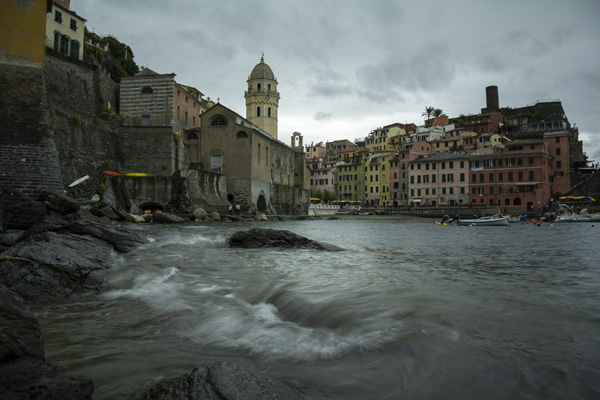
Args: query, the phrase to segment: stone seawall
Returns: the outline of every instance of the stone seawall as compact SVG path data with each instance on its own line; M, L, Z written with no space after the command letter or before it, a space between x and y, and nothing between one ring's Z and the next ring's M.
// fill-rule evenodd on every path
M0 66L0 125L0 182L33 197L37 196L43 190L59 193L63 191L63 183L59 160L49 119L44 73L42 67L3 62Z

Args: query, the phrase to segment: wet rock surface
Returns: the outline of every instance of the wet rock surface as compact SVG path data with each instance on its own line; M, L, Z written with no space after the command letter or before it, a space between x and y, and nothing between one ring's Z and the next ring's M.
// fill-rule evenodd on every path
M4 286L0 285L0 399L91 399L94 388L92 380L82 376L61 374L56 367L45 362L43 343L38 322L28 308L21 297Z
M267 399L280 400L299 400L303 399L299 392L292 388L277 381L256 373L250 372L236 365L221 362L205 367L197 368L177 378L164 379L156 384L141 396L135 398L139 400L147 399L180 400L178 399L217 400L263 400Z
M255 228L250 230L237 232L229 238L228 243L230 247L241 248L270 248L274 247L283 248L299 248L330 251L343 251L344 249L336 246L311 240L302 236L286 230L278 230L259 228Z

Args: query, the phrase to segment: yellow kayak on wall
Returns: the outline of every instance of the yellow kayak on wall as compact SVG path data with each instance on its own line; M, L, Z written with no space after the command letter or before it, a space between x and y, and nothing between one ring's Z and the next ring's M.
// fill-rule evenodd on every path
M151 177L152 175L144 173L126 173L125 176L138 177Z

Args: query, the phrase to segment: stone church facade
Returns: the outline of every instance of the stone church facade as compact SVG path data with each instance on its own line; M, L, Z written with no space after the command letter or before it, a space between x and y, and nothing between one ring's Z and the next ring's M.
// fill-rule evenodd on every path
M227 197L229 202L240 205L246 213L286 213L294 204L298 210L307 209L309 202L309 172L305 165L302 138L298 132L291 136L291 147L277 140L277 111L279 96L277 89L277 83L270 68L261 57L261 62L255 67L250 76L246 93L247 117L243 117L221 104L216 104L201 115L201 123L199 128L186 131L186 147L191 165L199 169L226 176Z

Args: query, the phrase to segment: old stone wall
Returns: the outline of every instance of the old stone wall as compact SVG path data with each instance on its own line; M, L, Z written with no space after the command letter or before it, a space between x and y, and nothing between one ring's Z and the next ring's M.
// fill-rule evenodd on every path
M122 150L124 158L123 171L128 172L143 173L150 174L154 176L171 176L176 169L176 160L178 152L179 143L173 135L173 129L168 126L166 127L123 127L119 128Z
M51 128L50 128L43 69L39 66L27 65L5 62L0 65L0 127L0 183L4 184L36 198L41 191L46 190L57 193L62 192L63 184L58 157Z
M107 120L99 118L105 99L116 99L117 84L95 66L68 58L49 50L46 56L45 77L50 119L65 186L84 175L96 176L103 170L121 171L121 138L119 134L119 122L116 116Z

